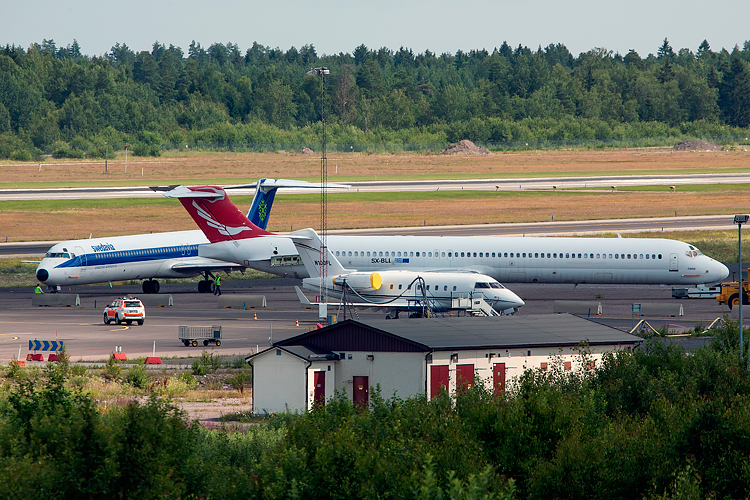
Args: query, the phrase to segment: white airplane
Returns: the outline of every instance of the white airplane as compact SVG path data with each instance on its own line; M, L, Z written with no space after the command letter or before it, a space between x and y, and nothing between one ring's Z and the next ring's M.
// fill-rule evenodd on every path
M421 236L364 236L330 235L327 239L328 251L340 259L343 265L362 271L406 270L415 271L471 271L487 275L503 283L589 283L690 285L716 283L727 277L729 272L725 265L703 254L693 246L677 240L648 238L484 237L467 236L449 237ZM280 239L289 237L261 231L235 207L221 188L208 186L186 188L181 186L163 194L168 197L177 197L213 244L200 246L199 256L239 263L246 267L258 267L271 257L265 247L267 238L276 245L282 245ZM223 232L216 227L225 227Z
M55 292L56 287L144 279L142 289L144 293L159 293L160 285L156 278L187 278L203 274L206 278L198 283L198 291L202 293L210 292L212 284L208 278L214 272L238 270L243 271L247 267L239 263L207 258L199 255L198 247L210 243L201 230L184 231L63 241L52 246L37 267L36 278ZM320 187L319 184L283 179L262 179L256 183L231 186L226 188L247 188L256 187L256 193L247 216L259 227L265 228L276 191L279 187L308 188ZM275 246L269 239L264 249L264 261L255 268L279 275L294 275L298 272L304 272L294 245L287 239L278 239ZM158 191L175 189L171 186L166 188L151 188ZM337 184L338 189L350 186Z
M496 316L515 313L525 302L490 276L469 272L446 272L395 270L375 272L365 272L344 268L336 257L328 253L328 273L323 284L326 294L343 301L344 306L349 304L355 307L384 307L392 309L387 318L398 318L398 311L406 311L414 315L423 316L428 311L443 312L459 308L462 302L468 304L463 308L481 310L484 315ZM319 269L321 241L317 233L312 228L293 232L292 237L304 265L311 277L303 279L303 288L319 292L321 284ZM304 305L312 304L297 287L298 296ZM476 303L488 307L474 307Z

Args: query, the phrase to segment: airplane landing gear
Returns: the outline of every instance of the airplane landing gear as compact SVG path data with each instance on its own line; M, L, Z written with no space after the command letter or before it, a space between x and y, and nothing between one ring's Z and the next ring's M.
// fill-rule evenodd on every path
M213 282L209 280L202 280L198 282L198 292L201 293L212 293L213 291Z
M159 293L160 287L160 283L156 280L150 279L142 283L142 290L144 294L155 294Z
M198 282L198 293L213 293L214 289L214 284L212 280L208 278L214 276L207 270L204 274L204 279Z

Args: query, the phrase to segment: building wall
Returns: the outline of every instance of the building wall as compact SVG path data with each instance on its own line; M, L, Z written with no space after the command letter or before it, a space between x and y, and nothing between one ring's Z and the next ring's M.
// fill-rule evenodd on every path
M306 407L306 370L307 362L283 350L271 349L266 353L253 358L253 406L254 412L259 414L290 411L304 411Z
M343 360L337 361L336 381L336 388L344 391L349 399L353 400L353 376L368 376L368 386L375 388L379 383L382 396L387 399L395 394L402 399L419 394L424 394L426 380L424 366L426 353L372 352L345 352ZM371 361L367 359L368 355L372 357Z
M431 366L444 365L449 366L449 382L448 391L453 394L456 390L456 374L457 366L470 364L474 365L474 383L484 383L488 390L492 390L493 384L493 366L497 363L504 363L506 387L512 389L514 381L518 379L527 369L536 369L549 370L553 369L555 364L559 364L562 371L574 371L581 370L584 359L580 353L571 348L535 348L500 350L494 349L437 351L432 353L432 358L427 365L427 387L431 387ZM630 346L612 346L592 346L584 362L592 362L594 368L600 365L603 353L617 350L628 349ZM431 396L428 388L427 396Z

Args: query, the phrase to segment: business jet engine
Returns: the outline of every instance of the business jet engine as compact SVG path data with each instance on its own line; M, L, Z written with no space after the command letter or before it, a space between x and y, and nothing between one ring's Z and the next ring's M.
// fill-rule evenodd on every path
M345 283L352 289L358 292L371 292L379 290L382 286L383 280L379 272L353 272L352 273L344 274L333 277L333 284L336 286L343 287Z

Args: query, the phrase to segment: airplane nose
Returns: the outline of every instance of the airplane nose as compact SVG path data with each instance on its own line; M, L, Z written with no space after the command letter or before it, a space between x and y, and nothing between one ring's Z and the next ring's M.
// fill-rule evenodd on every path
M518 296L514 293L508 290L506 294L502 296L498 296L499 301L506 303L510 307L518 308L524 306L525 302Z
M719 263L719 272L720 276L719 281L726 279L729 275L729 270L727 266L721 263Z
M42 269L38 269L36 273L36 278L41 282L45 282L48 278L49 280L49 273L46 269L40 268Z

